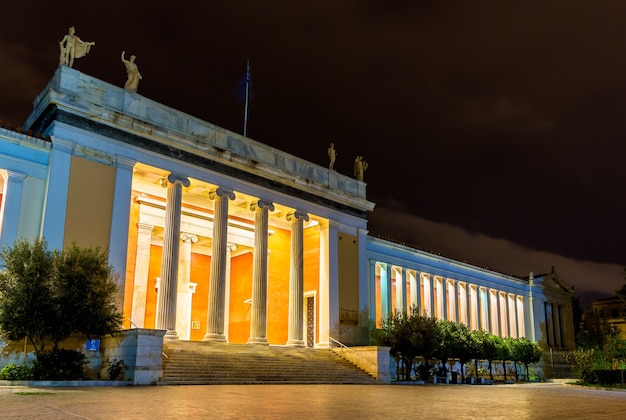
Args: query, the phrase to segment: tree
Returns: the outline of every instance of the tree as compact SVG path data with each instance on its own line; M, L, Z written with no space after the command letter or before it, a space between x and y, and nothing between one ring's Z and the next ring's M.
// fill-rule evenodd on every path
M17 241L13 248L5 248L0 251L0 258L3 262L3 269L0 273L0 331L8 340L17 341L26 337L33 346L36 354L42 353L47 339L55 334L55 325L58 318L58 310L55 305L54 270L54 257L52 252L48 251L44 240L36 240L32 244L25 241Z
M583 349L597 350L604 351L606 347L610 344L615 336L619 335L619 330L606 319L601 317L596 311L585 315L582 320L580 329L576 337L577 346Z
M120 330L123 317L117 308L115 301L117 286L114 280L113 268L108 265L106 253L99 248L80 248L74 244L63 251L48 251L45 240L36 240L31 243L24 240L20 240L15 243L13 248L5 247L0 252L0 259L3 263L0 273L0 332L10 340L16 341L25 338L32 344L37 358L44 353L46 345L52 341L55 351L62 340L74 334L85 334L92 337L115 333Z
M504 379L506 381L507 379L506 362L511 359L511 351L508 341L503 338L498 336L496 340L496 347L497 359L501 361L502 363Z
M486 332L482 342L483 344L483 353L481 358L488 361L488 367L490 375L490 379L493 380L492 360L493 361L498 359L498 351L499 343L502 339L498 336L493 335Z
M509 341L512 357L514 361L524 364L526 381L529 381L529 364L539 362L542 356L542 348L536 343L522 337L523 338L513 339Z
M469 342L471 334L468 326L458 323L445 320L438 323L440 332L439 337L438 356L445 368L446 362L451 358L458 358L461 365L461 376L464 376L463 368L463 364L470 360L470 344Z
M413 363L416 357L421 356L427 361L435 354L437 343L437 321L433 318L422 317L414 307L409 315L401 311L397 311L387 318L383 320L383 327L381 332L377 335L376 340L379 345L389 346L391 354L401 359L403 363L404 377L409 379Z

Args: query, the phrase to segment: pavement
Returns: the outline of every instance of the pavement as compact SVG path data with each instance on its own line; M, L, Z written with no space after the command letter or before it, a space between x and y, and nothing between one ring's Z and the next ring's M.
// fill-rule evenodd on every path
M623 419L626 415L626 392L592 389L558 383L534 383L502 385L249 385L153 386L30 387L26 386L0 386L0 419L125 419L221 419L225 418L252 419L411 419L419 418L438 419L462 418L469 419Z

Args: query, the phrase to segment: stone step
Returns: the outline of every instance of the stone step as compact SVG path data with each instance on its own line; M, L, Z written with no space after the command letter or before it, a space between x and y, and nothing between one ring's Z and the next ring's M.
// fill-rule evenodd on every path
M164 345L163 377L159 384L241 384L264 383L287 383L372 384L378 381L351 363L328 350L272 346L262 346L196 342L171 342Z

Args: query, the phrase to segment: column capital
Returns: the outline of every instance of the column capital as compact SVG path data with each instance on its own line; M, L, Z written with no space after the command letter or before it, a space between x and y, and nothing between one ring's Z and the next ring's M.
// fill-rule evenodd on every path
M286 221L290 221L294 219L302 219L305 221L309 221L309 215L305 212L303 212L299 210L294 210L296 211L290 212L286 215Z
M228 189L225 189L221 187L219 187L215 189L210 191L208 195L210 200L215 200L217 196L218 197L223 198L228 198L229 200L233 200L235 199L235 195L233 191Z
M183 242L185 242L189 241L192 243L196 243L198 240L198 236L194 234L183 232L181 232L180 237Z
M73 150L76 144L75 142L70 141L59 138L55 136L51 136L51 140L53 147L53 152L54 150L66 153L71 153Z
M182 175L171 173L166 177L161 178L160 183L162 187L167 187L169 183L170 184L181 183L184 187L188 187L190 186L190 182L188 178Z
M143 231L150 232L154 229L154 225L141 222L138 222L137 225L139 231Z
M260 199L250 204L250 210L255 212L257 208L260 209L267 209L270 211L274 211L275 208L273 203L265 200Z
M8 176L8 180L11 182L17 182L22 183L24 180L28 175L25 173L7 169L6 171Z
M136 160L127 158L122 156L116 156L116 164L117 168L129 170L133 170L135 163L136 165Z

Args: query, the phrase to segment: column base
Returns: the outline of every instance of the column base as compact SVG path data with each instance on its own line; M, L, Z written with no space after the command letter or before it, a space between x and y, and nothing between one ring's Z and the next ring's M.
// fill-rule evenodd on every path
M177 334L176 330L167 330L163 338L166 340L178 340L179 338L179 336Z
M288 340L285 345L285 346L292 347L304 347L305 345L304 341L302 340L297 340L291 339L293 340Z
M227 342L226 338L224 334L214 333L207 333L202 340L204 342Z
M248 340L247 344L252 344L269 345L267 338L263 337L250 337Z

